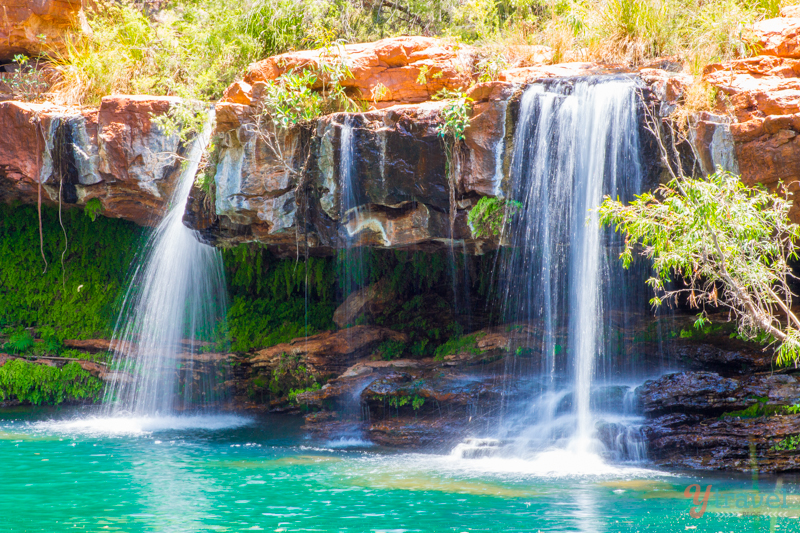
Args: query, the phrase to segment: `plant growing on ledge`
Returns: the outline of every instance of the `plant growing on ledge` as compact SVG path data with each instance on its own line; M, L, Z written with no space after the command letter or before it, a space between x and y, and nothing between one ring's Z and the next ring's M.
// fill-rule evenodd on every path
M626 268L632 263L635 245L642 244L642 255L652 259L655 273L647 282L657 293L650 303L656 306L685 294L690 305L700 310L695 326L701 329L708 321L706 306L727 308L736 316L740 333L746 338L757 339L762 332L768 334L767 342L775 345L778 363L784 365L800 362L800 319L791 311L793 294L788 284L793 277L788 261L798 259L797 242L800 237L800 226L789 221L788 214L791 203L786 196L778 196L762 188L748 188L735 175L719 170L706 179L676 178L653 193L645 193L627 206L606 196L599 209L601 225L614 225L617 232L625 233L625 243L621 258ZM676 289L668 288L671 276L682 277L687 287Z
M461 142L465 139L465 131L469 124L470 119L472 99L466 96L465 92L443 89L433 98L450 100L440 111L440 122L437 128L437 134L443 141L445 151L446 163L445 171L449 185L450 222L451 236L453 236L455 223L456 209L456 170L458 166L456 159Z
M482 197L475 206L470 211L468 215L468 220L472 233L475 238L481 238L501 235L510 220L524 205L520 202L515 200L492 197Z

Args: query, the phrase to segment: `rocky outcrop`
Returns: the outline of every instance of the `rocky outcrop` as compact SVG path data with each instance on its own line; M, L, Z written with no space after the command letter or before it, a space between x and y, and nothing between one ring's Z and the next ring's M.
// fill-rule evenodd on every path
M697 117L692 133L704 173L712 172L717 164L740 175L747 185L762 184L773 190L784 189L793 197L800 187L797 177L800 172L800 143L797 138L800 127L800 14L796 9L787 8L782 11L782 17L762 21L752 27L749 37L760 55L705 67L702 80L715 90L717 103L715 112L704 112ZM794 204L789 217L796 222L800 222L800 207Z
M351 293L339 307L335 311L333 317L333 321L339 328L343 328L359 319L366 314L375 316L380 314L388 305L397 298L396 291L393 290L387 280L383 279L375 283Z
M354 99L370 102L376 107L387 107L401 103L415 103L430 100L432 96L443 89L465 89L472 83L476 54L470 47L434 38L415 36L405 36L385 39L370 43L356 44L312 50L293 52L267 58L250 66L245 74L243 82L234 85L226 91L223 101L250 104L254 85L276 79L287 72L296 72L306 69L319 70L324 63L333 67L346 67L352 76L342 75L341 84ZM326 76L320 76L314 88L322 89Z
M788 408L800 402L800 377L778 374L758 374L741 377L723 377L716 373L699 371L671 374L646 383L636 391L644 413L649 419L644 428L650 456L659 464L672 467L747 471L754 467L763 472L776 472L797 470L799 464L794 453L781 449L780 442L800 434L800 417Z
M292 358L307 368L310 373L320 376L329 376L335 373L343 372L358 359L370 355L373 348L383 341L391 340L401 342L407 341L406 336L386 328L371 326L357 326L335 332L326 332L274 346L257 352L250 360L252 367L261 371L268 371L277 368L283 358Z
M30 56L36 56L43 52L50 52L64 49L69 33L90 32L82 10L83 1L78 0L5 0L0 9L0 60L10 60L16 54L24 54Z
M302 130L293 130L283 142L284 150L292 164L307 169L302 176L288 171L246 119L234 129L220 134L221 151L216 171L216 190L213 210L203 210L199 190L194 194L185 220L209 242L220 244L256 241L273 246L296 246L299 241L321 249L333 249L347 242L354 246L399 247L437 247L453 238L476 250L487 244L472 238L466 219L466 212L480 194L497 194L503 175L496 169L511 152L506 147L505 127L507 102L520 88L509 84L495 84L484 90L486 100L477 105L463 150L459 155L456 185L460 199L452 228L450 218L449 179L447 174L444 147L437 131L440 110L447 104L441 101L399 106L363 113L327 115L318 120L313 138ZM341 162L342 134L346 128L352 137L353 168L344 168ZM342 196L342 183L347 184L358 209L351 209ZM300 200L309 204L301 215L309 219L298 227L297 205ZM298 186L302 179L307 186L302 199L298 199Z
M184 149L177 135L167 135L152 123L152 116L166 113L177 100L171 97L131 96L110 96L103 99L99 109L69 108L52 105L15 102L0 102L0 131L14 131L13 135L0 136L0 201L16 200L36 204L41 183L43 201L50 204L83 205L95 198L101 202L103 215L130 220L142 225L154 224L163 213L180 170L180 156Z
M568 84L580 77L624 72L589 63L530 64L547 60L543 49L526 54L532 58L498 74L496 81L477 83L473 52L436 39L404 37L344 47L338 51L300 51L272 57L250 66L244 80L233 84L217 107L218 159L213 200L200 190L193 191L184 221L207 242L221 246L256 241L283 252L305 245L324 253L347 246L434 249L456 242L470 253L481 253L499 244L489 238L475 239L467 223L467 213L481 197L503 195L511 159L520 96L529 83L557 78ZM313 124L293 128L276 140L256 123L266 84L287 72L306 68L319 69L321 63L335 61L345 62L354 76L341 81L352 97L370 107L370 111L332 114L317 119ZM447 148L439 132L443 111L450 102L430 99L440 88L463 88L473 105L464 138L448 161ZM389 88L382 98L373 98L376 86ZM674 74L660 71L665 79ZM315 87L322 89L322 76Z

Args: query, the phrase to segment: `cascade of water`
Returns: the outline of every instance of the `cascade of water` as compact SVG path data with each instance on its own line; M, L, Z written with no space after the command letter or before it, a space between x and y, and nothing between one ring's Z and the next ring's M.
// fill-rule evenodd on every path
M597 402L598 383L609 368L614 368L613 359L630 355L625 353L628 348L612 331L619 331L631 305L639 311L647 309L645 292L628 286L625 279L632 274L616 274L619 250L612 232L600 230L596 209L605 194L629 200L633 194L641 192L643 173L640 160L635 82L625 78L594 78L531 85L521 99L510 170L510 197L523 203L509 233L510 245L501 268L507 319L529 326L527 346L520 352L520 357L510 358L506 372L528 380L530 391L527 410L511 403L500 423L500 437L515 441L520 453L546 449L556 445L586 455L599 449L595 438L596 419L591 406ZM631 287L644 283L638 279Z
M124 373L115 373L106 390L106 400L110 414L128 412L140 415L168 414L183 403L191 403L212 399L210 385L195 377L195 355L203 338L209 338L226 310L226 295L221 256L215 248L200 243L182 220L189 194L204 151L209 141L213 119L213 111L203 130L193 142L186 156L186 162L170 200L168 212L155 229L138 258L113 336L114 362Z
M353 117L348 113L345 117L340 129L339 174L339 210L341 214L344 231L339 257L340 273L339 281L345 298L359 288L366 278L364 260L361 248L357 244L358 234L362 227L363 216L361 211L368 208L360 205L358 184L356 179ZM345 317L348 323L355 317Z

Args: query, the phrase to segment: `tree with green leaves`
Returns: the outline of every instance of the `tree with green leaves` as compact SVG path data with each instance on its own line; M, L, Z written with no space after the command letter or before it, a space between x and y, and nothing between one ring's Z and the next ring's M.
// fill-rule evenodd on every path
M685 295L692 307L700 310L695 326L700 328L708 322L707 308L727 308L737 320L740 333L747 338L765 341L775 346L778 364L786 365L800 362L800 319L793 313L790 281L794 278L788 261L797 259L797 242L800 237L800 227L787 218L791 201L762 187L747 187L733 174L720 170L705 179L676 177L653 193L644 193L628 206L607 196L599 209L601 225L612 225L626 237L621 259L626 268L632 263L635 250L653 261L654 276L646 282L657 292L651 303L656 306ZM674 277L682 279L686 286L670 285Z

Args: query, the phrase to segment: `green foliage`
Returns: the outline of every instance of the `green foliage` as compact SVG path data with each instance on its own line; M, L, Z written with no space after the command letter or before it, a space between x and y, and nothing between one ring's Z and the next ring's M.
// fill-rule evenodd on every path
M425 402L424 398L418 395L413 396L412 405L412 409L415 411L419 410Z
M97 216L103 211L103 207L101 201L97 198L93 198L86 202L84 208L84 212L90 219L93 223L95 221Z
M287 72L274 81L267 82L262 101L263 112L276 128L287 129L299 123L309 121L324 114L339 111L355 110L356 106L346 95L341 83L344 79L353 77L346 61L344 50L339 46L327 46L321 51L318 62L313 69L306 69L299 72ZM317 90L318 82L321 87Z
M303 6L286 0L249 1L243 0L178 0L165 8L157 17L149 18L131 2L100 1L97 9L86 10L92 33L71 42L66 52L57 57L63 79L57 90L60 98L67 103L97 103L101 97L111 93L136 94L166 94L205 100L218 99L226 87L243 72L248 64L265 56L284 51L301 40L304 33L302 25Z
M757 402L743 410L731 412L726 412L719 418L725 418L729 417L736 418L756 418L772 414L780 410L779 408L775 408L767 405L768 398L756 398Z
M34 345L34 339L30 332L26 330L22 330L14 333L9 337L9 341L3 346L3 350L12 354L20 354L29 351Z
M449 100L448 102L442 109L439 114L440 122L437 128L437 134L444 139L456 143L465 139L465 131L469 124L469 119L471 111L471 104L472 100L463 92L444 89L435 95L437 99Z
M516 200L493 197L482 197L478 202L470 211L468 215L468 220L474 237L479 238L500 235L516 212L523 207L522 203Z
M194 101L182 100L173 103L169 108L167 113L151 114L151 121L163 131L167 136L177 135L183 144L186 144L192 140L198 132L202 131L204 126L208 119L208 111L206 105L200 102Z
M770 448L770 451L792 451L797 450L800 446L800 435L793 435L785 438L781 440L776 444Z
M315 391L321 389L321 385L315 381L310 387L302 388L291 389L288 394L288 401L292 403L298 403L297 396L306 392Z
M405 349L405 345L403 342L391 340L388 340L381 343L376 349L376 354L378 358L387 361L389 361L401 358Z
M65 401L86 400L99 400L103 390L103 382L92 376L76 362L69 363L60 368L31 363L18 359L6 362L0 369L0 401L15 400L36 405L47 404L56 405Z
M45 76L39 69L39 60L30 58L22 54L18 54L13 57L13 60L16 64L16 69L9 75L0 78L0 85L5 85L16 99L31 101L41 98L50 85Z
M735 176L721 170L705 179L682 178L673 180L653 193L645 193L628 206L606 197L599 210L602 225L612 225L627 236L621 258L626 268L631 264L635 244L641 244L644 255L652 260L655 273L647 282L657 293L652 302L655 306L684 294L690 305L702 309L695 327L703 327L707 321L705 305L727 307L737 315L740 333L747 338L756 338L761 331L777 339L778 363L787 364L800 359L800 321L790 312L792 292L787 283L790 273L789 260L797 260L796 242L800 236L800 226L789 222L788 213L791 202L762 188L748 188ZM689 288L672 291L667 288L672 276L681 276ZM785 325L779 315L784 312L790 317Z
M297 394L310 390L317 390L321 387L316 378L304 365L300 364L299 357L295 355L281 354L278 364L272 372L268 385L269 390L274 397L280 397L287 396L290 401L295 401Z
M454 336L435 350L435 359L438 361L443 361L447 355L462 354L480 355L481 351L477 345L477 340L486 334L481 332L473 334L461 336Z
M238 352L245 352L281 343L296 338L335 328L332 318L335 307L335 270L333 260L328 258L288 259L279 259L260 246L254 245L241 245L235 248L222 250L231 301L227 316L228 332L232 340L231 349Z
M405 406L410 403L414 411L418 410L425 404L425 398L416 394L413 396L399 395L390 397L388 401L389 405L399 411L400 408Z
M44 250L51 266L43 273L43 265L38 246L38 222L36 206L0 204L0 324L27 327L51 327L58 338L89 338L106 337L111 334L126 281L128 271L144 230L131 223L115 219L100 217L93 222L76 209L63 210L62 217L69 240L63 273L58 258L62 252L63 238L55 209L43 206Z

